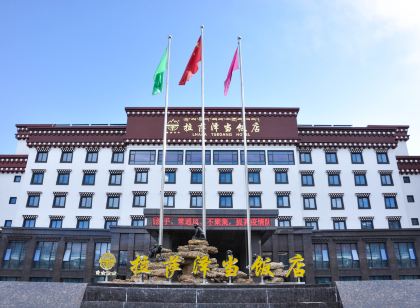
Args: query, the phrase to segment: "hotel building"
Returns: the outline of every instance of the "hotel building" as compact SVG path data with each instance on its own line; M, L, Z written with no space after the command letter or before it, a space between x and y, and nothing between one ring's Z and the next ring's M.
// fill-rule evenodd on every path
M252 249L254 254L260 254L288 264L288 258L300 252L306 260L306 283L326 283L337 280L398 279L420 279L418 255L420 251L420 156L409 156L407 150L408 126L374 125L355 127L344 125L297 125L298 108L247 108L249 195L245 195L241 109L237 108L206 108L206 182L207 236L210 244L219 247L218 259L222 261L228 248L238 257L242 270L246 265L246 197L251 207ZM162 108L126 108L127 124L95 125L17 124L17 150L15 155L0 155L0 222L3 226L0 235L0 280L91 282L104 278L95 276L100 255L106 251L114 252L118 261L117 271L120 277L129 277L128 263L139 253L145 254L158 241L163 123L164 113ZM202 205L201 132L201 110L197 108L170 108L168 118L168 149L166 161L164 211L164 246L174 250L193 236L193 224L201 222Z

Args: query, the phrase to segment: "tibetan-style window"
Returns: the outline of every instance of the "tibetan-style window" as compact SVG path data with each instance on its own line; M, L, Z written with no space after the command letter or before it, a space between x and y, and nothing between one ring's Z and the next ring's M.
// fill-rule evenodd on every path
M219 169L219 184L232 184L232 170L230 169Z
M40 193L32 193L28 194L28 197L26 205L28 207L39 207L40 199Z
M313 229L314 230L319 230L318 221L316 220L305 220L305 227L309 227Z
M40 163L46 163L48 159L48 151L38 151L36 157L35 162Z
M31 180L31 185L42 185L43 183L44 175L44 171L33 171L33 172Z
M262 207L261 194L254 194L250 193L249 198L249 204L250 208L260 208Z
M303 195L303 204L304 210L315 210L317 209L316 200L316 196L314 195Z
M325 152L325 158L326 164L338 164L338 162L337 153L335 152Z
M374 228L373 219L367 219L365 220L361 220L361 229L364 230L373 230Z
M248 183L251 184L261 184L260 171L258 170L252 170L248 171Z
M381 185L384 186L391 186L395 185L393 183L392 175L390 174L380 174Z
M113 170L110 170L109 183L107 183L111 186L118 186L122 185L122 171L117 172L113 172Z
M312 164L312 161L311 152L300 152L299 154L299 158L300 164Z
M148 179L149 169L136 168L135 175L135 179L134 183L137 184L146 184L148 183Z
M371 208L369 196L367 195L360 195L358 196L357 197L358 209L369 209Z
M89 229L90 221L90 219L80 218L78 219L77 220L76 228L79 229Z
M63 219L61 218L50 218L50 221L49 228L54 229L61 229L62 227Z
M293 218L289 217L279 217L278 220L278 227L281 228L290 228L291 226L291 219Z
M106 208L109 209L118 209L120 204L120 195L117 195L111 194L107 196L107 203Z
M356 174L355 172L354 176L355 186L367 186L367 183L366 174Z
M84 172L83 178L82 181L82 185L95 185L95 172Z
M143 227L145 226L145 222L144 218L142 218L132 217L131 226L134 227Z
M133 207L146 207L147 196L147 192L145 191L143 192L133 192Z
M59 208L64 208L66 203L66 194L55 194L53 199L53 203L52 207Z
M388 154L385 152L378 152L376 153L377 159L377 163L380 164L389 164Z
M164 195L164 207L168 207L172 208L175 207L175 193L177 192L165 192Z
M36 218L34 217L35 218L29 217L31 218L24 218L22 227L25 228L35 228L36 222Z
M92 208L93 198L93 193L81 193L80 196L79 208Z
M98 152L96 151L87 151L85 161L87 163L97 163L98 161Z
M341 219L339 220L337 220L333 219L333 229L336 230L344 230L348 229L346 227L346 221Z
M287 169L285 170L281 170L275 169L275 184L287 184L289 183L288 178L288 174Z
M61 155L60 162L63 163L72 163L73 156L73 152L71 151L63 151Z
M352 164L362 164L364 163L363 156L361 152L353 152L355 153L351 153L351 160Z
M203 206L203 202L202 193L200 192L190 192L190 208L202 208Z
M70 171L66 170L58 170L56 185L69 185L70 173Z
M343 196L341 195L330 194L330 199L331 209L334 210L343 210L344 208Z
M121 164L124 163L124 152L122 151L114 151L112 154L111 164L112 163L117 163Z
M176 170L172 169L170 169L165 171L165 184L175 184L176 182Z
M314 179L313 174L301 174L301 182L302 186L312 186L316 185L314 183Z
M386 210L387 209L396 209L398 208L396 196L392 195L384 195L384 201Z
M190 183L193 184L202 184L202 173L201 169L193 169L195 170L191 170L191 176Z
M341 186L341 183L340 174L328 174L328 185L331 186Z
M219 208L232 208L233 206L233 197L231 193L226 193L223 192L219 193Z
M276 198L277 208L290 208L290 199L289 194L290 196L290 191L282 191L284 192L279 191L277 192L276 193Z

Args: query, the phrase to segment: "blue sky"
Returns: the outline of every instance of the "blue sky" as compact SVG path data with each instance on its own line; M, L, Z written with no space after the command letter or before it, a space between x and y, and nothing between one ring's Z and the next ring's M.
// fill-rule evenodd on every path
M15 123L125 123L124 106L163 106L163 96L152 96L153 74L165 47L168 33L173 35L170 83L170 106L200 106L200 79L198 74L183 88L177 85L199 34L201 24L205 25L204 55L205 59L206 101L208 106L240 106L239 77L235 72L228 97L223 96L223 83L235 49L237 35L243 36L243 60L246 102L248 106L300 107L299 124L405 124L410 125L409 154L420 155L420 2L415 0L361 0L319 1L299 0L176 1L36 0L1 0L0 5L0 101L2 117L0 124L0 153L15 153Z

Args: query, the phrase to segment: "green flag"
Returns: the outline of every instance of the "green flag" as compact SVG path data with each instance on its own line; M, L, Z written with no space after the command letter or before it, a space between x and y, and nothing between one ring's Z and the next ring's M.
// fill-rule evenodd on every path
M153 90L152 94L154 95L158 94L162 92L163 84L163 80L164 74L166 70L167 64L167 49L165 49L165 51L155 72L154 77L154 81Z

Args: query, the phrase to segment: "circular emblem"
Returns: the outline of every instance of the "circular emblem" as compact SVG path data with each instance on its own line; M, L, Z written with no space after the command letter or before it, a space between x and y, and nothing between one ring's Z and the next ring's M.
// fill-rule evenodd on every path
M109 270L113 268L116 262L116 259L114 255L109 252L106 252L100 257L99 262L101 268L105 270Z
M179 125L179 121L175 120L170 120L169 122L168 120L167 127L170 132L174 132L178 130Z

